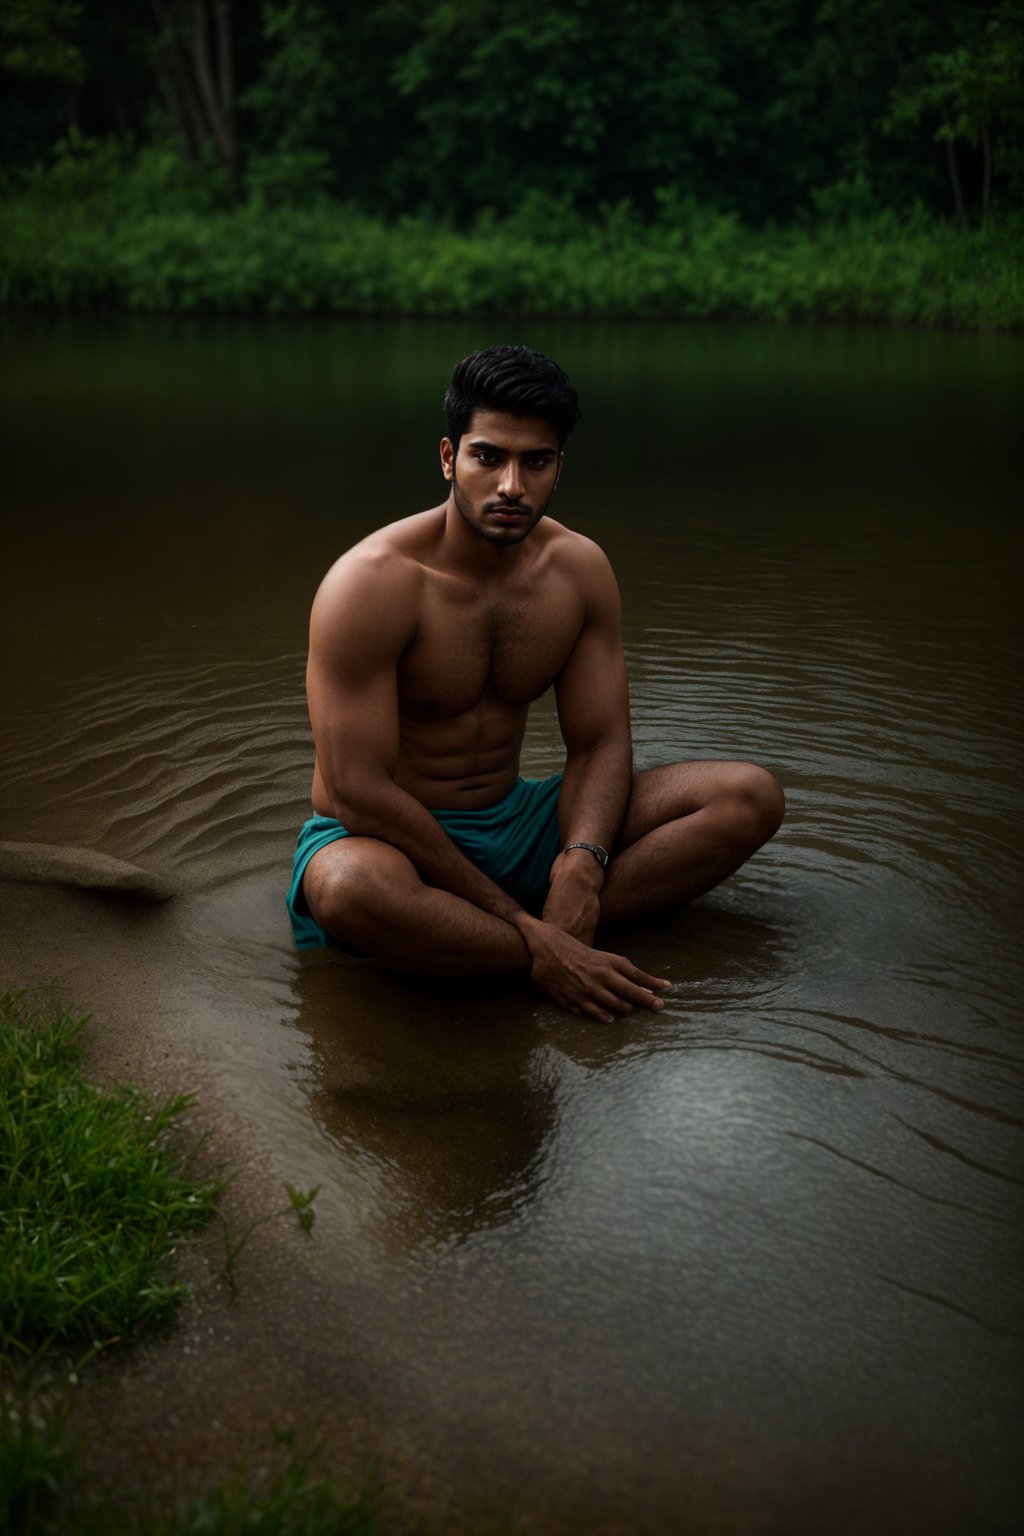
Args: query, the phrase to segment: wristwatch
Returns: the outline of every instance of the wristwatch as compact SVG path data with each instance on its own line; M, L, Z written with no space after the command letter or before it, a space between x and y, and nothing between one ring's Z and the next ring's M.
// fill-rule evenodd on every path
M601 846L587 841L578 841L565 846L564 852L577 848L585 849L594 855L602 869L606 868L609 862L609 852Z

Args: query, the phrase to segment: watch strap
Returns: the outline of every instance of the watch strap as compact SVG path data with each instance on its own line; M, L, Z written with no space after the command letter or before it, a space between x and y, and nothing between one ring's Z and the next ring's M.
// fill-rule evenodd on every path
M609 862L609 852L601 846L587 841L577 841L566 845L562 852L566 852L576 848L582 848L593 854L602 869L606 868Z

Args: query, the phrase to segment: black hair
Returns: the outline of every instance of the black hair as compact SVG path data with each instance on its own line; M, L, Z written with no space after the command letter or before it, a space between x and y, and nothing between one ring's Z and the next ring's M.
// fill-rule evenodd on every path
M460 440L475 410L497 411L520 417L540 417L554 428L561 448L580 415L577 393L563 370L549 358L528 347L519 345L498 345L470 354L454 367L444 399L447 434L457 452Z

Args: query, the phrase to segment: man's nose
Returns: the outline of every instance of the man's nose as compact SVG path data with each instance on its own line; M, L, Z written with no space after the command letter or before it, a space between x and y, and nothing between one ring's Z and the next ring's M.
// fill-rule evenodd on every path
M508 460L506 464L498 486L499 494L509 500L515 501L521 499L523 492L523 484L519 467L514 461Z

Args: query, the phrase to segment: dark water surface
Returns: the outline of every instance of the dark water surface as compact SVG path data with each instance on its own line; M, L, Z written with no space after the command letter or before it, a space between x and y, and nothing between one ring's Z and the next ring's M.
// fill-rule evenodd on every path
M1011 338L830 330L209 322L110 320L6 323L1 394L5 501L2 837L85 845L168 872L186 893L166 910L211 1047L291 1179L320 1184L318 1312L289 1344L313 1404L332 1395L341 1429L354 1413L353 1338L368 1361L357 1413L374 1421L412 1490L450 1509L446 1530L473 1529L489 1508L538 1531L1004 1530L1013 1526L1022 1399L1021 675L1019 458L1024 349ZM638 766L681 757L744 756L771 766L788 789L789 819L776 841L718 893L622 937L620 948L676 985L665 1012L607 1028L564 1017L526 987L424 988L335 957L297 962L281 904L294 832L306 813L311 750L302 689L307 606L329 561L375 525L443 499L436 459L443 378L458 355L494 339L528 340L557 356L579 385L585 416L571 443L557 515L605 544L623 584ZM527 769L559 767L556 721L542 704L527 738Z

